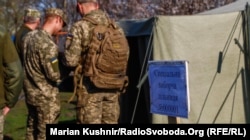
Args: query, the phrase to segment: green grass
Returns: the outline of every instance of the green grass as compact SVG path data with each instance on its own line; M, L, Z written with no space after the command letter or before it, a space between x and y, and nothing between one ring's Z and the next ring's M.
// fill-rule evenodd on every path
M5 137L4 140L25 140L26 123L27 115L27 110L24 99L22 99L18 101L16 105L8 114L6 118L5 123L4 133ZM59 123L75 123L75 105L71 103L67 103L68 99L72 96L72 93L70 92L62 92L60 93L61 97L61 114L59 119Z

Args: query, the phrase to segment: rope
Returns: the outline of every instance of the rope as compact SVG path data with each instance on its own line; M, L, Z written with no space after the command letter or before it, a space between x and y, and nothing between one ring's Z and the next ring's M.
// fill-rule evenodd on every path
M234 35L236 28L239 23L241 17L241 13L239 13L237 17L234 25L231 31L225 46L223 50L224 54L223 58L222 59L222 63L225 58L227 51L232 40L233 35ZM206 103L208 99L208 97L212 88L214 82L218 73L216 72L218 71L216 71L212 82L209 89L206 98L205 96L205 100L202 106L202 108L198 118L197 123L199 123L200 119L204 109Z
M81 74L82 69L82 65L79 64L76 68L74 72L74 78L73 76L74 85L74 89L73 94L69 100L68 101L69 104L74 98L76 94L77 88L78 86L82 87L82 84L83 74ZM80 82L78 85L79 78L79 74L81 76L80 78Z

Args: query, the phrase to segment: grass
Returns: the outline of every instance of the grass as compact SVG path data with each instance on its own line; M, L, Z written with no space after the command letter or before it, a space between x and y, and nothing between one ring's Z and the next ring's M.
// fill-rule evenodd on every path
M25 140L26 123L27 115L27 110L24 99L20 99L17 103L16 105L8 114L5 121L4 136L4 140ZM59 123L75 123L75 105L70 103L67 103L68 99L72 96L72 93L70 92L62 92L60 93L61 97L61 114L59 119Z

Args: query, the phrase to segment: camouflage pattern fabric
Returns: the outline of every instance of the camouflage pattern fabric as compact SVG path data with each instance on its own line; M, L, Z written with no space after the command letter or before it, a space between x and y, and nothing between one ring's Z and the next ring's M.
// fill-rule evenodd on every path
M41 105L37 106L32 106L34 105L27 104L28 112L28 119L26 131L26 140L46 140L46 124L57 124L58 122L59 117L60 113L60 101L59 94L57 94L57 96L54 101L50 101L46 103L41 103ZM33 120L38 120L42 122L38 123L36 123L38 122ZM37 126L37 129L33 127L33 126Z
M41 16L41 14L37 9L33 9L30 8L26 9L25 9L24 13L24 17L38 18L42 17Z
M118 119L120 114L119 99L118 101L119 95L116 91L112 92L105 92L101 90L97 92L90 93L87 82L82 85L78 86L87 90L78 90L77 97L77 108L76 112L78 121L78 123L84 123L88 124L95 123L118 123ZM86 20L80 20L73 24L70 30L70 34L68 36L66 41L65 52L65 62L64 62L67 66L76 67L81 61L83 55L88 49L90 41L92 34L91 30L93 29L94 25ZM107 25L108 23L107 15L101 10L94 10L84 16L90 17L100 23Z
M110 93L102 92L104 93L99 92L101 93L89 94L84 95L84 97L82 103L83 106L81 107L77 107L77 113L78 119L80 122L78 123L85 124L117 124L118 122L119 117L120 113L119 98L119 94L114 93Z
M31 140L35 139L44 140L46 135L45 130L46 124L57 123L57 119L60 113L60 107L59 90L56 84L60 82L60 75L58 63L58 49L57 45L53 41L53 37L43 30L35 30L28 33L24 38L24 68L25 74L24 85L24 89L26 97L26 101L29 112L28 116L27 127L27 134L26 140Z
M65 52L65 56L66 60L65 63L67 66L76 67L81 59L82 55L88 48L88 43L89 45L92 34L91 36L91 31L93 28L93 27L92 23L84 21L85 20L79 20L79 21L73 24L66 41ZM100 10L95 10L85 16L89 16L97 21L106 25L108 24L108 21L104 12Z
M64 22L64 26L68 25L67 24L67 17L63 10L56 8L50 8L48 9L47 9L45 14L47 15L45 16L54 16L52 15L60 16Z

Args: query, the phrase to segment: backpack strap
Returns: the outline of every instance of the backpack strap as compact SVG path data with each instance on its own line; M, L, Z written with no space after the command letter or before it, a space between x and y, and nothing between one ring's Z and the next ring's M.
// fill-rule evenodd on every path
M84 20L88 21L95 25L98 25L97 21L90 17L83 17L83 21Z
M82 83L83 76L82 71L82 65L78 64L78 65L75 70L74 73L73 82L74 80L74 89L73 94L68 101L69 104L72 100L73 100L75 96L77 91L77 87L82 88L83 88Z
M96 25L100 24L94 19L90 17L85 17L87 16L83 17L83 21L84 20L88 21L95 25ZM116 27L113 20L111 20L106 14L106 17L108 21L108 26L111 25L114 27L112 28L116 28Z

